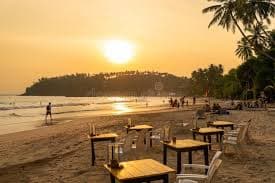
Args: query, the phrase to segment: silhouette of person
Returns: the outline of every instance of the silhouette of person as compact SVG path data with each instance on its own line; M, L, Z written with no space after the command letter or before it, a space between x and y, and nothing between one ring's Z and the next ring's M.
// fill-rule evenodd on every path
M51 109L52 107L50 102L46 107L46 113L45 120L47 125L47 118L49 114L50 116L51 122L52 120L52 114Z
M193 105L197 104L196 103L196 97L194 95L193 100Z

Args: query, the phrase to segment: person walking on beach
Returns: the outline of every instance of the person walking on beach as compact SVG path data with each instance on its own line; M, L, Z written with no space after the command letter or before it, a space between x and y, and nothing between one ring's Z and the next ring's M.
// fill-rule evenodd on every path
M193 105L197 104L196 103L196 97L194 95L193 100Z
M49 114L50 116L51 122L52 120L52 114L51 110L52 106L51 108L51 103L49 103L46 107L46 113L45 120L47 125L47 118Z

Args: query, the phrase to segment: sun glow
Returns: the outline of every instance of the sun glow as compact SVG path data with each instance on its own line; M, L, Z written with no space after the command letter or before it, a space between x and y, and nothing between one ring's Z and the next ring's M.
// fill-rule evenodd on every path
M111 62L117 64L124 64L128 62L129 60L133 58L134 54L134 46L130 42L122 40L108 40L103 43L103 48L104 56Z
M115 114L121 114L131 112L131 109L124 103L115 103L113 106L114 111L115 109Z

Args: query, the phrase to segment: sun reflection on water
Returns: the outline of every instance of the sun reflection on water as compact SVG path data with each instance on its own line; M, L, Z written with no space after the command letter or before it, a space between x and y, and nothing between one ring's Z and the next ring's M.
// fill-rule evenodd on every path
M113 108L116 114L121 114L133 111L124 103L114 103L113 106Z

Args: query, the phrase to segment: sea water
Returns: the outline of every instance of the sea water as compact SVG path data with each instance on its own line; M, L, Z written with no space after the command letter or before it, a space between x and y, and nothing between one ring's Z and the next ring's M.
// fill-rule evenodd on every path
M42 127L45 121L46 107L50 101L52 104L52 115L54 120L65 118L68 119L75 117L89 116L112 115L143 111L151 110L155 109L168 107L168 99L164 97L53 97L31 96L0 96L0 134L3 134L21 131Z
M139 112L146 111L166 109L169 107L168 97L69 97L27 96L0 96L0 135L10 133L34 129L41 127L45 127L45 121L46 107L50 101L52 104L52 115L54 122L59 119L67 119L67 121L76 117L110 115L115 115ZM189 104L191 104L192 98L189 99ZM196 101L200 103L204 101Z

